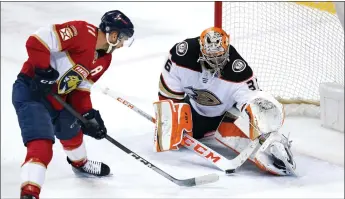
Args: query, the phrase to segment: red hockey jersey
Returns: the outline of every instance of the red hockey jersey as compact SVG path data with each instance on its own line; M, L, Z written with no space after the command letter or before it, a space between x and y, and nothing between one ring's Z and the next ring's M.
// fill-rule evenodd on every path
M93 83L97 81L109 67L112 58L110 53L102 57L97 59L96 46L98 31L97 27L84 21L71 21L61 24L55 24L40 28L32 35L28 39L26 43L27 52L29 57L23 66L21 72L31 77L34 77L34 67L47 68L50 66L58 71L60 75L55 86L52 90L57 93L65 100L73 106L78 112L83 113L89 111L92 107L90 96L90 89ZM51 95L46 96L56 110L61 110L62 107Z

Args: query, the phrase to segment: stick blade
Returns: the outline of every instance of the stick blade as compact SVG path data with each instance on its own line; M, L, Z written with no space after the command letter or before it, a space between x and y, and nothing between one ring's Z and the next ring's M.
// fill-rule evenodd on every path
M195 178L195 184L197 185L201 185L215 182L219 180L219 175L215 174L210 174L206 175Z
M216 174L208 174L206 175L197 177L183 180L175 180L174 182L180 186L184 186L189 187L201 185L215 182L219 180L219 176Z

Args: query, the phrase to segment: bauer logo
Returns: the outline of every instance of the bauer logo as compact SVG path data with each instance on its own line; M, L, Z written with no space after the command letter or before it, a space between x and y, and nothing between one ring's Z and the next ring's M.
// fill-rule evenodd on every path
M233 71L236 72L241 72L246 68L246 64L243 60L239 59L237 59L233 62L232 67Z
M184 56L187 52L188 50L188 43L185 41L182 42L178 44L177 43L176 50L176 54L180 56Z

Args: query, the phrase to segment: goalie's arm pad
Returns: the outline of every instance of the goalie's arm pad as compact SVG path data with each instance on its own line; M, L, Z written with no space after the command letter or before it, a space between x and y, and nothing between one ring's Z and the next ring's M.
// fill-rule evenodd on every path
M154 151L159 152L171 150L178 150L180 144L183 144L183 132L187 133L192 136L192 125L193 127L192 120L191 109L189 104L183 103L175 103L171 100L164 100L162 101L154 102L154 107L156 119L155 127L154 144Z

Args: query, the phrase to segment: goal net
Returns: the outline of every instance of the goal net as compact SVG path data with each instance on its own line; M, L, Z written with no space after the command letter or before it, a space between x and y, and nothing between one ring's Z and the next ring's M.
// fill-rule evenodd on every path
M230 36L230 43L234 46L253 69L258 78L260 88L271 93L283 103L298 103L319 105L320 98L319 93L319 84L323 82L332 82L344 85L344 30L340 21L336 14L334 5L330 2L314 3L306 2L215 2L215 26L222 27Z

